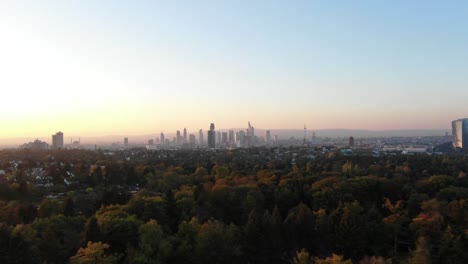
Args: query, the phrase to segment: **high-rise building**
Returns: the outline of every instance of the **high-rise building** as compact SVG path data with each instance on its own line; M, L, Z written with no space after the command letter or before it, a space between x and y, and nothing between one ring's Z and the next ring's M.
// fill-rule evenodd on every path
M210 131L209 129L207 137L208 143L208 147L212 149L214 149L216 145L216 133L214 129L215 129L214 123L211 123L210 126Z
M161 133L160 136L160 143L162 146L165 145L166 141L165 143L165 138L164 133Z
M183 133L183 143L187 143L188 141L187 134L187 130L188 129L184 128Z
M229 145L232 145L230 146L234 145L235 141L234 134L235 136L234 131L235 130L229 130L229 136L228 141L229 139Z
M349 145L350 147L354 147L354 137L350 136L352 137L349 137Z
M452 142L453 146L455 149L459 149L468 150L468 118L464 118L466 119L460 119L452 121Z
M127 136L125 139L124 137L124 147L127 148L129 143Z
M60 131L53 135L52 136L52 148L55 149L59 149L63 148L64 144L64 140L63 133Z
M190 134L189 137L189 143L192 148L196 143L196 138L194 134Z
M181 145L181 134L179 130L177 130L176 133L176 142L177 146Z
M220 131L218 131L217 134L216 138L216 142L220 144L221 142L222 144L222 137L221 139L222 136Z
M245 147L246 143L246 134L243 130L239 130L241 131L238 131L238 139L237 146L240 147Z
M228 143L228 133L226 132L222 132L222 140L221 140L223 145L226 146Z
M204 140L203 131L201 128L199 131L199 145L202 146L204 145Z
M270 145L269 144L271 143L271 134L270 130L266 130L265 134L266 144Z

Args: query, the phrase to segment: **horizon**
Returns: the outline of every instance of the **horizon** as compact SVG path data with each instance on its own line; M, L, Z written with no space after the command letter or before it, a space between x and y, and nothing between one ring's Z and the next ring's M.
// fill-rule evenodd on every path
M352 136L356 138L377 138L406 137L445 136L445 132L452 136L451 128L443 129L401 129L378 130L356 129L334 128L328 129L307 129L307 137L310 138L313 132L317 133L317 138L345 138ZM161 132L167 137L176 136L176 131L172 131L135 134L108 134L88 136L83 136L67 133L64 131L59 131L64 133L64 141L65 145L70 144L71 139L74 141L80 139L83 144L108 143L120 142L125 138L129 138L129 140L136 139L137 143L133 142L135 144L142 144L151 139L159 138ZM51 143L52 134L50 135L30 136L6 138L0 138L0 147L11 147L34 141L36 139L49 143ZM304 130L300 128L294 129L275 129L255 128L256 136L264 136L265 131L269 130L274 135L281 135L280 139L286 139L292 137L302 136ZM230 130L239 131L247 128L221 128L214 130L226 132ZM198 136L199 129L191 130L187 129L188 134L194 134L198 140ZM207 137L207 131L210 129L203 129L204 137ZM183 131L183 128L178 131Z
M158 134L162 131L175 131L184 127L205 130L212 121L218 127L245 127L248 120L253 120L254 127L272 127L271 130L300 129L305 125L314 130L332 129L336 127L353 130L385 131L392 130L449 130L451 121L467 116L468 108L465 101L468 96L467 82L468 58L468 3L449 4L433 1L397 1L378 3L370 0L350 3L345 1L310 2L297 0L292 3L277 1L175 1L165 2L143 1L115 1L111 2L83 1L68 3L60 1L39 2L6 0L0 3L0 33L5 38L0 44L0 85L4 90L0 111L2 118L1 142L9 138L44 137L60 130L81 137L100 137L111 134L126 135Z

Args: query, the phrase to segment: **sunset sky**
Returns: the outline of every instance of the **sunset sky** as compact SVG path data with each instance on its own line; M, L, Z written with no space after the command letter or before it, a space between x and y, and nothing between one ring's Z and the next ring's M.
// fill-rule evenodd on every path
M71 1L39 1L1 0L0 5L0 138L47 136L60 130L70 135L93 136L113 134L131 135L174 131L186 127L190 130L207 129L212 121L219 128L246 127L249 120L258 128L285 129L301 129L305 123L310 129L340 128L381 130L386 129L449 129L451 120L468 116L468 1L311 1L278 1L268 0L204 1L99 1L93 0Z

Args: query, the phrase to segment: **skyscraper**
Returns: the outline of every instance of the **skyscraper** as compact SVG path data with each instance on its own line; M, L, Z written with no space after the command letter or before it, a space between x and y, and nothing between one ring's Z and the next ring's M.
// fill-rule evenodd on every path
M459 149L468 150L468 118L464 118L466 119L460 119L452 121L452 142L453 146L455 149Z
M202 146L203 146L204 142L203 131L201 128L199 131L199 145Z
M128 147L128 143L129 143L127 136L125 139L124 137L124 147L127 148Z
M271 142L271 134L270 130L266 130L265 137L266 140L266 144L268 144L268 146Z
M196 138L194 134L190 134L189 137L189 141L190 147L194 147L196 143Z
M233 146L235 142L234 134L234 130L229 130L229 140L228 138L229 142L229 145Z
M160 142L161 146L164 146L165 144L165 138L164 133L161 132L160 137Z
M354 147L354 137L351 136L349 139L349 145L350 147Z
M228 133L226 132L222 132L222 144L225 146L227 146L228 142Z
M241 131L238 131L238 144L237 142L238 147L245 147L246 141L245 143L246 139L246 134L243 130L239 130Z
M64 144L64 140L63 133L60 131L53 135L52 136L52 148L55 149L59 149L63 148Z
M176 133L176 144L177 146L181 145L181 134L179 130L177 130Z
M208 132L208 139L207 137L208 143L208 147L212 149L214 149L216 145L216 133L214 129L215 129L214 123L211 123L210 126L210 130Z
M219 145L222 141L221 136L221 132L219 131L217 131L216 142L217 143L219 143Z
M187 143L188 141L187 134L187 130L188 129L184 128L183 132L183 136L184 140L183 138L183 143Z

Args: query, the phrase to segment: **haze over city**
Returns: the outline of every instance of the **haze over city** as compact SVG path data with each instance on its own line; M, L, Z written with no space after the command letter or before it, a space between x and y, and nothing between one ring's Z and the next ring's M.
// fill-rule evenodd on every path
M301 129L305 123L310 130L339 128L372 130L449 129L451 120L466 116L468 43L468 3L449 4L433 1L392 1L386 2L364 1L296 1L292 3L281 1L74 1L1 1L0 6L0 85L2 91L0 139L20 137L47 137L59 130L66 131L67 135L88 136L157 134L162 131L172 133L184 127L192 131L205 130L212 121L220 129L243 128L250 119L260 129Z

